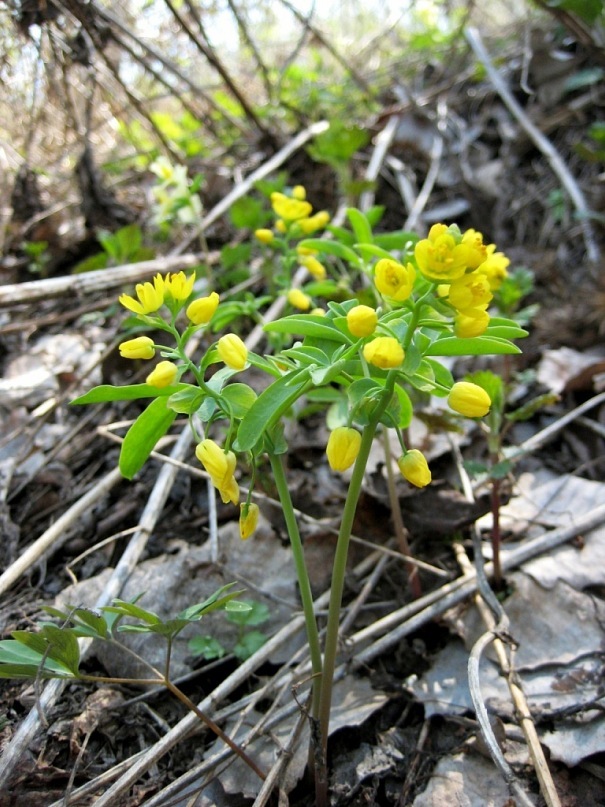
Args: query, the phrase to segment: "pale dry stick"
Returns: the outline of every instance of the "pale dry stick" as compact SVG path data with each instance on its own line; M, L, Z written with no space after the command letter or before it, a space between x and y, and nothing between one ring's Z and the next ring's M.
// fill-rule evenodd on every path
M113 469L101 479L63 514L10 565L0 577L0 595L2 595L46 553L51 549L55 552L70 536L69 530L80 517L87 512L118 483L124 479L118 469Z
M563 415L556 421L534 435L520 445L506 451L506 459L514 461L543 446L550 440L557 436L558 433L569 424L591 409L605 402L605 392L602 392L570 411Z
M355 620L365 602L378 583L386 566L390 560L389 556L385 554L380 554L374 568L368 577L361 590L351 604L347 606L345 615L341 622L340 628L343 638Z
M307 715L302 711L298 717L279 753L277 760L268 773L266 778L252 806L253 807L265 807L276 786L285 775L288 767L300 738L303 729L307 719Z
M392 115L388 119L386 124L382 130L377 134L374 140L375 144L370 160L366 169L364 179L368 181L374 182L378 177L396 133L400 118L399 115ZM375 197L375 190L365 190L361 195L359 205L360 209L365 212L373 205Z
M547 807L562 807L545 758L524 692L514 671L511 660L504 643L498 634L502 627L502 619L497 625L493 606L483 598L481 588L474 598L477 609L487 629L487 633L475 644L476 652L469 657L469 686L474 705L481 712L477 716L485 739L494 761L509 785L514 774L508 765L502 766L501 753L480 695L479 680L479 662L485 636L493 642L499 665L506 678L511 696L521 720L521 726ZM460 448L454 441L450 440L464 494L468 502L475 502L471 481L464 467ZM458 563L463 573L468 574L473 567L462 545L455 543L454 548ZM481 538L476 523L473 527L473 547L480 556L481 546ZM497 613L504 613L501 604L496 600ZM493 592L489 589L489 601L493 596ZM481 556L477 562L482 563Z
M409 604L387 615L349 638L349 647L355 648L365 644L370 640L375 639L372 644L357 653L353 662L355 669L371 661L377 656L388 651L403 638L429 621L465 599L477 590L476 572L473 572L443 586L439 589L424 596L418 601ZM605 521L605 504L593 509L576 520L574 524L552 530L526 542L505 555L502 561L503 570L508 571L521 565L527 561L597 527ZM489 578L493 573L493 563L487 563L485 569Z
M469 656L468 665L468 673L469 689L483 738L487 746L492 760L507 784L510 792L515 797L515 803L525 807L534 807L534 803L522 787L514 772L506 760L496 740L490 724L489 716L484 702L481 696L479 670L481 656L484 650L494 639L494 634L489 631L481 636L474 644Z
M441 158L443 153L444 141L442 135L436 134L432 145L430 157L431 161L424 182L404 223L403 229L407 230L415 228L428 202L435 183L437 179L441 162ZM444 119L444 115L440 108L443 105L439 104L440 114L439 128L443 130L445 128Z
M200 263L201 257L198 253L175 256L167 256L134 264L129 264L85 273L0 286L0 307L23 303L29 303L61 296L71 299L82 295L117 287L126 286L152 276L159 272L164 273L194 268ZM218 260L219 256L216 252L211 258Z
M251 190L256 182L265 177L277 169L295 152L303 146L309 140L325 131L329 128L329 123L325 121L318 121L300 132L281 149L229 192L202 220L189 237L170 253L171 256L177 256L194 242L210 225L222 215L239 199Z
M509 689L529 750L540 785L542 794L548 807L562 807L545 758L535 726L525 695L512 666L504 643L495 632L496 624L490 609L478 593L475 597L475 604L488 631L491 636L499 665L506 678ZM462 545L455 543L454 548L459 565L463 572L467 572L472 569L472 565Z
M398 190L403 201L405 209L409 212L414 206L417 195L416 192L415 182L409 175L409 169L406 174L407 166L399 158L389 155L386 161L387 165L394 171Z
M465 31L465 36L476 57L484 66L492 84L511 113L538 149L543 154L568 194L580 219L588 260L595 265L600 261L600 250L596 241L589 218L591 214L582 190L569 170L566 164L551 142L527 116L515 98L501 75L494 66L481 38L479 31L473 27L467 27Z

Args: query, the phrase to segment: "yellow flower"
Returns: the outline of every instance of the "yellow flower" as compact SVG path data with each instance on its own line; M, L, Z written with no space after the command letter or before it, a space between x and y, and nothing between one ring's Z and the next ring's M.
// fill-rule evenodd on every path
M197 445L195 450L196 456L210 476L213 484L219 491L223 502L237 504L239 500L239 487L234 476L236 465L236 456L232 451L224 452L213 440L205 439Z
M468 261L468 268L475 269L487 258L487 247L483 242L483 234L473 229L469 229L464 232L461 239L461 243L467 245L471 250Z
M297 200L302 201L306 200L306 189L301 185L296 185L292 190L292 197Z
M317 280L323 280L326 276L326 270L322 263L313 256L303 256L299 258L300 264L305 267L312 276Z
M297 220L297 225L304 234L308 235L316 231L325 227L330 222L330 214L326 211L320 211L313 215Z
M293 288L288 291L287 295L287 299L291 306L303 311L307 311L311 308L312 299L298 288Z
M173 362L167 361L161 361L147 377L146 379L146 383L157 388L163 388L172 385L176 380L178 373L178 367Z
M377 290L384 296L399 302L407 300L412 293L415 279L415 270L411 263L408 263L406 267L399 263L393 260L384 258L378 261L375 267L375 275L374 280Z
M471 272L453 281L449 287L448 298L449 303L460 311L471 308L486 308L493 297L488 279L486 275L478 272Z
M273 231L269 229L262 228L256 230L254 234L258 241L265 245L269 245L273 242L275 237Z
M448 403L451 408L458 413L471 418L475 418L482 417L488 413L491 405L491 400L487 392L481 387L473 383L461 381L454 384L448 397Z
M432 476L425 456L418 449L411 449L398 459L398 466L402 474L406 480L417 487L421 488L426 486L431 482Z
M216 292L212 292L209 296L197 299L190 303L186 310L187 316L195 326L209 323L217 308L219 303L219 296Z
M453 233L455 231L442 224L432 225L427 239L419 240L415 246L415 256L419 269L426 278L433 281L452 281L462 276L473 261L476 256L472 246L456 240Z
M162 305L164 301L164 285L162 277L159 274L155 276L153 283L147 282L141 284L137 284L135 288L138 299L138 301L129 295L123 294L119 297L119 302L129 310L137 314L145 315L157 311Z
M259 516L259 507L254 503L242 503L240 506L240 516L239 523L241 540L245 540L251 536L257 528Z
M217 348L220 359L230 368L236 370L242 370L246 366L248 351L243 341L234 333L223 335L218 341Z
M393 337L378 337L365 345L363 349L363 355L367 362L382 369L389 369L399 367L403 362L405 355L402 347L398 340Z
M481 309L469 309L457 312L454 319L454 332L457 337L462 338L471 338L483 334L489 325L490 317L486 311Z
M355 462L361 446L361 434L356 430L352 428L351 427L338 427L331 432L328 442L326 451L329 464L331 469L335 471L345 471Z
M141 336L124 342L119 345L120 355L125 358L132 359L152 359L155 355L155 350L153 340L149 337L145 336Z
M364 305L358 305L349 310L346 317L348 329L352 335L359 338L371 335L375 330L378 323L378 317L376 311L371 307Z
M271 193L271 202L273 210L278 217L286 221L295 221L309 216L312 211L312 205L305 201L290 197L278 192Z
M502 252L495 252L496 246L492 244L487 246L487 256L484 262L477 267L477 272L486 276L490 285L491 290L494 291L498 289L503 281L508 275L507 271L510 261Z
M164 279L165 293L170 295L172 299L179 302L183 302L191 295L195 279L195 274L193 272L188 278L182 270L180 272L167 275Z

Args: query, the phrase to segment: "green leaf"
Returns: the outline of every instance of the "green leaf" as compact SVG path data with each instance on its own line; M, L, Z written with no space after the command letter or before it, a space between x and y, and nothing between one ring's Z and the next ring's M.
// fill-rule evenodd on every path
M163 388L159 388L146 384L140 384L123 386L101 385L94 388L70 402L71 405L78 405L108 402L123 400L134 400L146 398L153 398L169 396L182 389L186 389L189 385L183 383Z
M128 479L132 479L145 462L161 437L165 435L176 417L176 412L168 407L166 397L160 397L151 402L129 429L122 444L119 461L119 467L123 476Z
M267 221L267 214L260 200L252 197L243 197L236 201L230 208L229 213L231 220L235 227L240 228L247 228L253 230L260 228Z
M46 649L46 643L42 642L40 652L31 648L21 640L12 639L0 641L0 677L35 678L39 672L45 677L73 677L72 673L63 665L46 656L44 663L45 668L41 669L42 660ZM25 630L22 634L29 634Z
M347 363L343 360L339 360L327 367L318 368L310 370L310 376L313 383L317 386L321 386L329 384L337 378Z
M264 326L264 330L268 332L273 332L314 337L332 340L344 344L350 344L350 339L337 329L333 322L325 317L312 315L291 315L269 323Z
M361 254L366 261L374 257L381 259L385 259L394 260L393 255L388 251L378 245L365 243L356 243L354 246L355 250Z
M140 620L149 625L159 624L162 620L154 613L139 606L135 603L126 601L116 598L110 606L105 606L102 608L103 612L115 613L127 617L131 617Z
M208 598L204 602L191 606L180 613L178 616L189 621L197 621L204 615L221 608L226 605L232 600L243 593L243 590L229 591L236 583L230 583L223 586L215 592Z
M109 258L108 254L104 252L99 252L77 263L71 270L71 274L76 274L85 273L91 271L96 271L107 267Z
M222 397L228 402L231 408L232 416L239 420L242 419L254 403L258 397L255 391L249 386L243 383L234 383L225 387L222 393Z
M41 631L41 635L48 643L48 648L47 657L63 666L75 676L78 676L79 668L80 653L77 639L71 631L54 625L45 625Z
M189 640L188 644L188 648L191 653L196 656L200 656L209 661L222 658L226 654L226 650L218 640L208 634L203 636L196 636Z
M239 427L234 447L238 451L247 451L253 449L259 441L266 430L270 429L298 398L303 394L309 383L309 376L308 371L301 372L294 370L275 381L260 395L246 414Z
M197 411L203 403L206 396L197 386L187 384L182 386L179 390L170 395L167 401L167 406L178 414L185 414L190 415Z
M399 384L395 384L394 391L397 397L399 404L399 412L397 425L400 429L404 429L408 428L412 420L413 414L413 406L409 395L405 389Z
M366 216L359 210L355 208L348 208L346 212L348 218L350 222L357 241L364 245L369 245L373 243L373 235L371 226Z
M434 341L427 350L425 355L432 356L455 356L520 354L521 350L509 340L493 337L479 336L471 338L445 337Z
M419 239L418 234L408 231L400 230L382 234L375 235L374 240L376 245L390 252L395 251L403 251L407 245L414 245Z
M269 607L264 603L256 601L239 601L229 603L226 609L226 617L228 621L239 625L254 626L262 624L268 620L270 615Z
M547 392L532 399L520 407L506 415L506 419L514 422L527 420L534 416L537 412L547 406L551 406L560 399L558 394L554 392Z

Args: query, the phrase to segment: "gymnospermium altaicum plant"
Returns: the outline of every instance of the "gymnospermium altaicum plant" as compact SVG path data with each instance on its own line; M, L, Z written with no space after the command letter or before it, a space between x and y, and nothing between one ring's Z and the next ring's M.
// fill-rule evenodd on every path
M195 453L224 502L239 508L241 538L253 536L260 510L253 500L254 470L263 456L268 458L290 538L304 614L312 668L311 717L321 741L314 754L317 805L327 805L326 752L340 616L349 540L370 449L378 430L394 429L401 447L397 465L408 483L422 488L432 481L426 457L403 438L413 414L411 388L445 399L450 409L462 417L482 419L490 412L491 400L485 389L469 381L455 381L440 357L520 353L512 341L528 333L509 318L489 316L492 295L506 276L509 260L477 232L437 223L423 239L412 233L374 234L371 218L356 209L348 209L349 229L330 226L328 213L313 213L304 189L298 185L291 193L274 193L270 202L277 218L274 228L255 232L256 241L275 252L276 272L289 303L286 315L265 325L268 336L278 335L286 346L266 356L250 351L237 333L214 334L224 304L216 292L194 293L195 274L171 273L136 286L136 298L124 293L119 300L142 325L167 337L158 341L142 334L120 344L121 356L151 362L145 383L118 387L104 385L88 392L73 403L86 404L117 400L151 399L124 437L119 461L122 474L130 480L143 465L159 439L169 430L177 414L187 415L196 443ZM336 548L325 637L321 644L297 521L288 486L285 457L288 451L282 423L297 400L323 392L331 404L331 433L326 447L328 464L336 474L352 468ZM360 303L348 280L346 299L332 300L320 309L306 291L290 286L294 267L303 261L317 282L325 282L324 256L346 268L349 278L364 276L364 303ZM240 377L251 365L267 376L267 386L259 395ZM193 334L204 329L207 345L200 356L189 358L185 349ZM252 471L249 491L242 501L236 469L243 460ZM316 237L328 225L332 239Z

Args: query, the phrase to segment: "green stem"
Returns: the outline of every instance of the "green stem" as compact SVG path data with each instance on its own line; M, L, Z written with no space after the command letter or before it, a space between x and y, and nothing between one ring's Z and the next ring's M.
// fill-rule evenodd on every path
M326 754L332 697L333 681L337 653L340 616L350 538L354 519L368 459L378 423L392 396L396 373L392 370L387 377L384 391L373 413L370 421L363 430L359 453L355 462L344 507L338 538L333 568L325 644L319 718L321 739L324 758Z
M287 482L282 456L270 453L269 456L280 502L282 506L293 554L300 592L310 652L313 676L312 705L312 715L316 720L319 716L320 688L322 669L322 661L318 630L314 612L312 593L297 521Z

